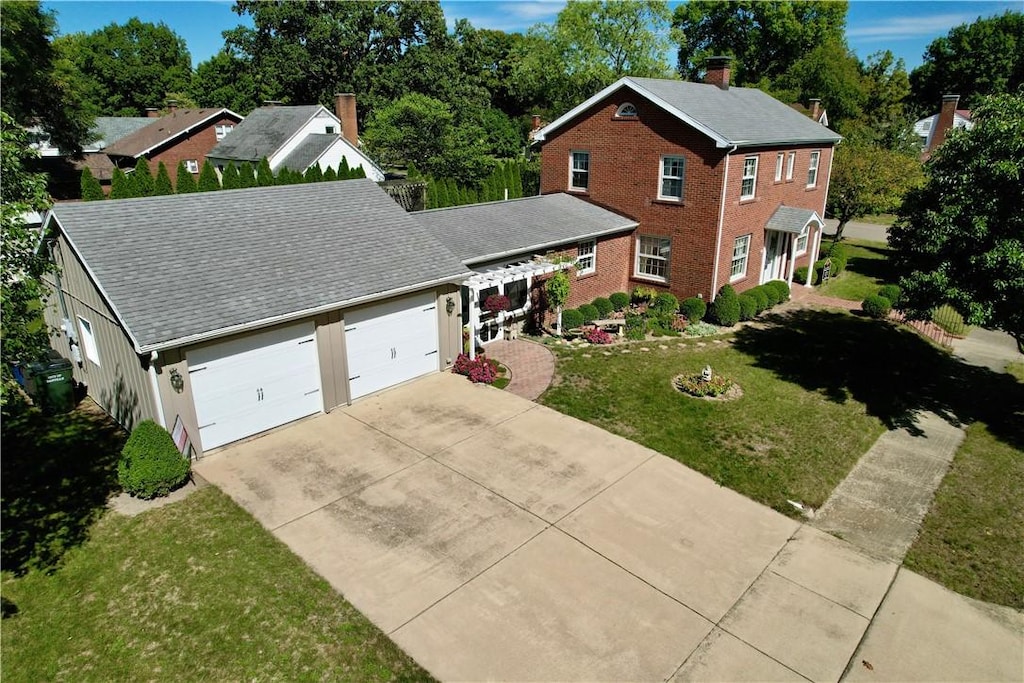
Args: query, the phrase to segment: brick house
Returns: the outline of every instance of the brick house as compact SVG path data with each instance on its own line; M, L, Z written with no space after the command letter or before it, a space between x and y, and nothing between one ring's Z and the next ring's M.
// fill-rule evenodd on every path
M163 161L174 183L175 170L179 162L184 162L187 170L197 178L209 152L243 120L242 116L225 108L179 109L172 107L170 113L159 118L154 114L152 123L137 130L105 148L104 152L116 166L125 169L133 168L141 157L148 159L154 174L159 163Z
M813 263L819 249L833 150L841 136L757 89L730 87L727 60L714 57L709 63L707 83L624 77L543 128L536 136L542 147L541 194L565 192L633 220L639 225L624 243L610 240L598 254L600 269L611 280L594 289L602 294L639 285L652 286L680 297L701 296L710 300L725 283L741 291L776 278L792 283L795 269Z

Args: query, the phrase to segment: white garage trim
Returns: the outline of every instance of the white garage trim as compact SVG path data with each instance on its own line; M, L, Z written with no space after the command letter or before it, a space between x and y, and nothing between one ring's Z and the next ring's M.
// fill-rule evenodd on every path
M319 362L313 322L309 321L270 330L191 350L187 354L189 376L202 446L206 450L264 431L323 410Z

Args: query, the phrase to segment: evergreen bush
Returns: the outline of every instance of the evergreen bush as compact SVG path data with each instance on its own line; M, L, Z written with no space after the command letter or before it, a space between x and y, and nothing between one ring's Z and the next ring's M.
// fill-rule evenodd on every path
M766 283L755 288L763 293L767 299L769 309L779 304L781 300L780 293L775 287L769 287Z
M769 299L766 293L758 287L754 287L746 292L748 294L753 298L754 298L757 306L757 315L769 308Z
M862 310L869 316L876 319L882 319L887 318L892 307L891 302L887 299L879 295L870 295L862 301Z
M613 306L615 311L621 311L628 307L630 302L630 296L624 292L615 292L608 297Z
M162 160L158 165L158 171L153 183L153 196L164 196L174 194L174 190L170 178L168 171Z
M776 293L780 303L788 300L790 295L790 289L787 283L782 280L772 280L763 286L773 289Z
M188 172L184 161L180 161L176 169L175 190L176 194L184 194L197 192L198 188L194 177L192 173Z
M881 287L878 292L878 295L889 300L894 307L898 306L902 294L902 290L898 285L892 284L886 284Z
M94 177L89 168L85 167L82 172L80 180L81 192L81 197L83 201L96 201L106 199L99 181Z
M149 499L166 495L184 483L189 477L190 461L179 452L169 433L152 420L145 420L137 425L129 437L123 448L118 465L118 480L123 489L129 494L138 498Z
M140 157L137 161L132 179L135 187L135 192L134 196L141 197L152 196L154 191L154 183L152 174L149 167L148 160L144 157Z
M660 314L670 314L674 315L679 310L679 301L673 294L665 292L657 294L651 307Z
M753 296L748 293L743 293L738 296L738 300L740 308L740 320L745 321L753 319L757 314L757 301Z
M600 313L596 306L589 304L584 304L579 306L578 310L583 317L584 324L588 324L600 318Z
M598 297L592 303L599 313L599 317L603 319L609 317L615 309L613 304L608 298Z
M577 309L566 309L562 311L562 325L563 331L582 327L584 323L584 315Z
M214 168L211 162L207 158L202 166L198 183L198 190L201 192L216 191L221 189L221 185Z
M625 335L627 339L634 340L641 340L645 338L646 324L645 319L641 315L630 314L625 316Z
M680 306L680 310L690 323L695 323L702 319L706 313L707 306L703 299L695 297L691 297L684 300Z
M739 321L740 315L740 305L734 289L729 285L724 285L719 291L715 299L709 308L708 313L711 322L724 327L730 327L735 325Z

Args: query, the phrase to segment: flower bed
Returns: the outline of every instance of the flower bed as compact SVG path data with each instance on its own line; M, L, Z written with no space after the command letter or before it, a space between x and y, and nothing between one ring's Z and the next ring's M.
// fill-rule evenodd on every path
M704 379L702 372L690 375L679 375L673 379L673 384L677 390L688 395L700 398L719 398L724 399L737 398L741 393L737 384L727 377L717 374L708 379Z
M468 355L464 353L458 356L453 368L454 372L468 377L470 381L476 383L493 384L498 375L498 362L480 355L474 359L470 359Z
M586 332L585 337L586 341L592 344L604 345L613 343L615 341L615 337L611 334L603 330L595 328Z

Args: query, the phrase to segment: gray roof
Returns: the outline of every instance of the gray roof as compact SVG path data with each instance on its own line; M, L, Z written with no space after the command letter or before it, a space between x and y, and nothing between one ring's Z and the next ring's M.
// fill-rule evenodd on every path
M97 202L58 204L51 210L72 245L119 316L139 351L167 348L201 338L210 338L278 317L297 316L304 311L332 309L346 303L438 281L456 279L468 273L460 261L370 179L353 180Z
M625 77L618 81L558 119L541 131L542 139L597 102L623 87L627 87L655 102L669 112L715 139L719 147L736 145L742 147L782 144L808 144L813 143L832 144L841 140L841 136L758 89L741 87L730 87L724 90L715 85L664 79Z
M284 106L262 107L251 112L245 119L235 126L232 132L228 135L207 154L208 157L241 161L257 161L274 153L312 117L320 110L321 105L304 105L300 106Z
M101 150L110 145L155 122L156 118L144 117L96 117L92 128L89 133L91 141L85 147L87 151L96 150Z
M770 230L800 234L811 220L821 223L821 219L814 210L780 205L766 223L765 229Z
M299 144L297 148L285 157L280 165L289 169L303 173L325 152L341 138L337 134L310 134Z
M541 250L579 240L634 229L638 222L563 193L557 193L507 201L503 201L419 212L413 215L438 239L467 264L478 263Z

